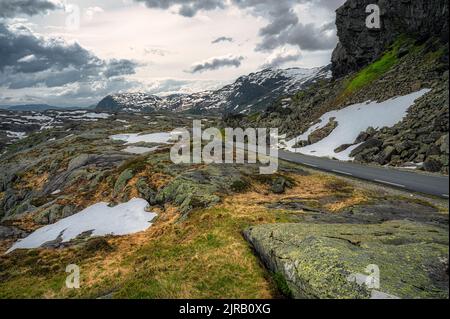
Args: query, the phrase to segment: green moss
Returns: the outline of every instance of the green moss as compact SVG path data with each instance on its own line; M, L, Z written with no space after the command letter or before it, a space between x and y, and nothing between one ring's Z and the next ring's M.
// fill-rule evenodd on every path
M121 173L117 179L115 184L114 189L115 194L117 194L121 192L124 188L130 179L133 178L134 174L134 171L130 168L128 168Z
M282 295L288 298L292 298L292 292L286 280L282 274L278 272L272 274L272 277L277 286L280 291Z
M448 257L448 232L442 228L405 221L392 221L381 224L367 225L339 224L301 224L267 225L253 227L248 232L248 236L260 255L274 272L280 272L285 278L289 278L288 285L296 298L370 298L370 291L367 287L348 280L350 274L366 274L368 265L377 265L380 270L381 291L402 298L448 298L448 289L445 284L446 261Z
M231 190L238 193L246 191L249 187L249 183L245 181L241 180L236 180L232 182L231 186Z
M136 174L140 172L146 168L147 162L146 163L147 158L144 156L138 156L140 157L133 158L127 161L119 167L119 170L122 171L127 170L131 170Z
M251 113L248 117L248 120L252 122L257 121L259 118L260 117L260 113L254 113L252 115Z
M380 77L389 70L393 66L397 63L397 57L395 52L389 50L382 58L365 68L356 75L348 84L345 90L345 93L352 93L364 87Z
M344 92L344 95L348 95L353 93L368 85L379 78L397 64L399 60L398 55L400 48L412 45L411 44L411 40L406 38L402 36L398 39L384 55L376 61L369 65L363 69L357 74L347 82Z

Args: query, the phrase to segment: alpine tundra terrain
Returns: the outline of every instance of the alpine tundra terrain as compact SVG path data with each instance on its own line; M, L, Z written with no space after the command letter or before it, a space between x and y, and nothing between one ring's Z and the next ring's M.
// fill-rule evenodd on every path
M279 144L283 152L342 162L355 162L380 169L384 167L448 180L448 2L443 0L398 1L386 3L381 14L385 22L380 30L367 30L365 23L367 0L348 0L337 12L338 43L330 66L317 69L268 69L239 78L235 83L215 91L163 97L142 93L112 94L101 100L95 109L0 110L0 298L319 298L368 299L427 298L446 299L449 295L448 260L449 249L448 200L354 178L338 172L328 173L317 170L314 166L280 160L278 171L271 175L259 175L259 164L175 164L171 161L172 129L191 128L193 120L201 120L203 127L274 127L287 136ZM71 290L66 284L68 265L77 265L80 271L80 288Z

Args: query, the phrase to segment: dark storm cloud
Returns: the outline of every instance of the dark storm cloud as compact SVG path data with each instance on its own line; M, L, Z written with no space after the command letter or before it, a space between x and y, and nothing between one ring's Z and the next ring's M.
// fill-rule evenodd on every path
M14 17L21 14L30 15L30 16L45 13L50 10L55 10L58 6L51 2L46 0L0 0L0 18L9 18Z
M216 44L222 42L233 42L233 38L229 37L221 36L223 37L220 37L216 39L211 42L212 44Z
M117 76L133 74L135 73L135 69L138 65L134 62L129 60L122 59L118 60L116 59L112 59L114 60L109 61L108 66L104 74L107 78Z
M278 47L286 45L292 45L297 46L301 49L311 51L331 49L335 47L337 40L334 24L329 28L324 28L319 24L306 24L301 22L294 10L294 7L299 4L308 4L312 7L324 9L330 13L334 12L337 8L343 4L346 0L231 0L231 4L256 16L262 16L269 20L269 24L261 29L259 33L262 39L261 43L255 48L259 51L270 51ZM190 17L195 16L200 10L211 10L221 8L225 8L229 2L222 0L134 0L145 3L149 8L169 9L176 5L180 7L178 13L186 17Z
M211 10L223 8L225 7L225 1L221 0L135 0L136 2L140 2L145 3L147 7L152 8L164 9L168 9L174 6L180 6L178 13L183 16L188 17L192 17L196 15L199 11L204 10Z
M328 28L329 24L321 27L311 23L307 24L298 23L298 24L277 34L267 35L263 37L263 39L256 49L260 51L269 51L281 46L288 44L296 46L303 50L310 51L325 50L332 49L336 46L337 40L336 31L335 33L334 26L330 29Z
M308 4L319 7L331 12L335 10L346 1L344 0L279 0L275 1L259 0L231 0L234 4L242 9L249 10L252 14L266 17L270 22L268 25L261 29L259 33L262 38L261 43L255 48L259 51L269 51L287 44L297 46L301 49L311 51L331 49L335 47L337 40L334 23L327 22L323 26L316 24L304 24L300 22L294 10L294 6L298 4Z
M245 58L241 56L229 56L212 58L208 60L198 63L194 64L188 72L191 73L198 73L215 70L225 67L238 67L241 65L241 61Z
M129 60L116 60L106 61L99 58L76 43L68 44L60 40L39 38L24 27L9 28L0 22L0 86L16 89L40 86L55 87L77 82L92 82L135 73L135 69L138 65L134 62Z

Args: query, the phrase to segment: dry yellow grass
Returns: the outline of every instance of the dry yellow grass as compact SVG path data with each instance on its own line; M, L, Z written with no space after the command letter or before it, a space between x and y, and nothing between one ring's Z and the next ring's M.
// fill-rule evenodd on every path
M17 184L16 182L15 188L19 190L22 189L26 189L41 190L48 180L49 175L48 172L46 172L42 174L37 174L36 172L32 171L28 171L22 176L21 176L20 180Z
M252 225L280 222L280 218L285 221L292 212L281 212L267 208L267 204L287 200L301 199L315 201L328 197L337 198L326 205L326 209L337 213L344 208L368 200L364 191L356 191L349 185L334 177L322 174L314 174L305 176L292 173L284 175L295 183L292 188L288 188L284 194L272 194L267 183L254 181L246 193L236 194L223 198L222 203L213 208L193 211L185 221L179 222L180 214L175 206L151 207L159 216L152 227L141 233L125 236L107 238L108 243L113 247L112 251L100 251L81 261L80 266L82 270L82 289L76 293L80 296L98 296L110 289L116 290L117 297L154 298L273 298L279 295L274 283L250 248L242 235L243 230ZM78 256L80 248L73 247L61 250L43 250L42 255L43 263L66 263ZM69 199L69 202L87 206L99 200L105 201L105 193L110 186L105 181L100 183L94 194L84 194L78 198ZM71 296L71 292L61 286L58 290L53 286L48 286L42 296L48 298ZM129 181L130 195L137 195L135 186L137 179L143 177L150 181L154 176L151 171L146 169ZM29 228L33 227L30 220L23 219L21 224Z

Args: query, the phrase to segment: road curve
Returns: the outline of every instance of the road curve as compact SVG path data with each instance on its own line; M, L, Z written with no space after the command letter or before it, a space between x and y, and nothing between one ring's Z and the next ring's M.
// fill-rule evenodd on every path
M383 167L373 167L351 162L346 162L311 156L279 150L279 158L288 161L301 164L320 170L330 172L341 175L348 176L381 184L410 191L422 193L448 199L449 197L449 176L443 176L422 174L415 172Z

